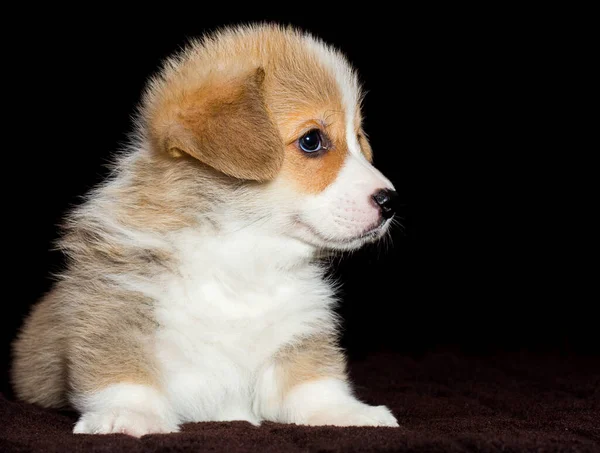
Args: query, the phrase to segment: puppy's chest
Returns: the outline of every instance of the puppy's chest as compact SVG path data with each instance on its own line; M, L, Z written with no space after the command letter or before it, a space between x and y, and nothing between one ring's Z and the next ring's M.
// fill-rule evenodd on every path
M252 255L240 256L223 256L224 249L221 253L183 254L178 272L163 282L163 296L155 308L158 325L157 348L164 368L168 373L223 374L223 378L237 374L251 376L284 345L298 337L309 335L323 328L330 320L331 291L318 269L309 265L291 270L282 270L268 261L253 259Z
M162 337L169 338L192 362L201 358L210 349L217 349L235 359L238 364L250 368L261 362L294 337L306 334L326 319L329 312L327 299L319 291L320 282L299 280L287 275L271 276L265 275L256 282L231 281L231 278L211 278L183 279L170 288L168 297L157 311L157 319Z

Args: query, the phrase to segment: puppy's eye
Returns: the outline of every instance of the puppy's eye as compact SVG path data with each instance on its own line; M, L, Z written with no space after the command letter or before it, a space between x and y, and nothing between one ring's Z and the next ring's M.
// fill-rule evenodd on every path
M323 138L320 131L317 129L312 129L300 138L298 143L301 150L307 153L314 153L325 149L323 142Z

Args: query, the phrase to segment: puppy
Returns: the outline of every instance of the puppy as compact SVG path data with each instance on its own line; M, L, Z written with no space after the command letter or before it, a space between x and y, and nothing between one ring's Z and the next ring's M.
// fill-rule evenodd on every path
M149 84L139 107L135 134L127 151L117 157L111 176L69 214L59 243L69 262L51 291L35 306L14 343L12 381L18 398L46 407L73 406L80 414L74 433L125 433L131 435L176 432L184 422L245 420L258 425L262 420L307 425L367 426L399 426L386 406L369 406L355 397L347 376L344 353L338 347L333 283L327 280L319 257L328 251L350 251L383 237L392 222L394 187L371 163L372 152L361 126L361 93L356 74L342 55L318 39L295 29L264 24L222 29L171 58Z

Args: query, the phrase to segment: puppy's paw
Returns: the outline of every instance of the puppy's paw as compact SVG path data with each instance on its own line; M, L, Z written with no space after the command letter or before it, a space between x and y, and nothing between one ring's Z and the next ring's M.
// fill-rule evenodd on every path
M89 412L82 415L76 424L73 432L76 434L101 434L120 433L130 435L136 437L140 437L146 434L178 432L179 430L178 426L165 420L157 415L119 408L100 412Z
M348 426L369 426L392 427L398 427L399 425L396 419L391 412L386 406L371 406L364 404L352 404L347 406L340 406L323 409L309 417L306 424L314 426L321 425Z

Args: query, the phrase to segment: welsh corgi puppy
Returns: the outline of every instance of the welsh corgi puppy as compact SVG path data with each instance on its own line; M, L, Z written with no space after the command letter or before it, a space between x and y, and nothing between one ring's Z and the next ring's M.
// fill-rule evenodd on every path
M73 433L125 433L133 436L174 432L185 422L244 420L257 425L263 420L305 425L368 426L399 426L388 407L367 405L355 396L347 372L344 352L338 347L338 321L334 313L334 283L326 278L323 253L354 250L387 234L394 214L395 186L372 165L372 151L361 125L361 91L356 73L342 54L312 35L294 28L267 23L224 28L194 43L170 59L149 82L136 115L135 133L127 150L116 156L111 177L89 193L85 201L67 215L59 244L68 262L51 291L34 306L13 345L12 383L19 399L46 407L72 406L80 415Z

